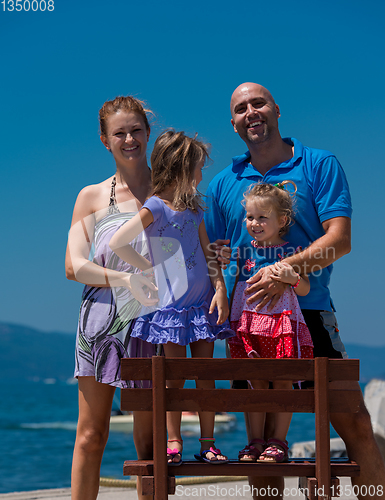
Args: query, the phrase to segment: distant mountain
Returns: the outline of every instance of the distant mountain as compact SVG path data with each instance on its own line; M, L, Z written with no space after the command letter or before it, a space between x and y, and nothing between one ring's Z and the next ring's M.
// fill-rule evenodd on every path
M52 332L48 333L16 324L0 323L0 376L3 381L10 379L42 379L53 378L65 381L73 376L74 360L75 334L71 334ZM373 378L380 378L385 379L385 369L384 365L385 353L385 347L375 347L351 344L345 344L348 353L350 358L360 358L360 364L361 382L367 382ZM215 350L217 357L225 356L224 347L224 342L219 342Z

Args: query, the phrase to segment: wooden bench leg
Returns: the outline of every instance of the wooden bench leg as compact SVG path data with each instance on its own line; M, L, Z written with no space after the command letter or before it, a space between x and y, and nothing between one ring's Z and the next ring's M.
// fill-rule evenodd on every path
M299 477L299 488L305 496L307 498L310 500L318 500L317 483L317 479L313 477ZM335 477L331 477L331 491L330 496L335 497L340 496L338 487L340 483L339 478Z
M154 495L155 491L155 485L154 476L141 476L142 494L145 495ZM174 495L176 490L176 484L175 477L172 476L168 476L168 495Z

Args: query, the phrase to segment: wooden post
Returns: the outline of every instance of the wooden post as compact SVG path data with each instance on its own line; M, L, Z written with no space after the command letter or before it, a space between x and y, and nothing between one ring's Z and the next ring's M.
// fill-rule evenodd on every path
M331 495L330 485L331 479L330 456L330 424L329 401L329 379L328 366L329 360L325 357L315 358L315 386L314 390L315 404L316 445L316 468L317 488L318 498L321 500L331 500Z
M168 500L168 470L166 454L167 443L166 418L166 390L165 367L165 358L162 356L154 356L152 359L152 373L153 395L153 424L154 446L154 472L155 500Z

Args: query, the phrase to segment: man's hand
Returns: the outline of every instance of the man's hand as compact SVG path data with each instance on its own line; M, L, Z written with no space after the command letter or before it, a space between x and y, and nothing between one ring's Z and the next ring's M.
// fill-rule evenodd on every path
M219 239L217 240L210 245L212 245L212 249L216 252L217 259L219 264L222 269L226 269L228 264L230 263L231 253L231 248L227 246L230 242L230 240L229 239L225 240L221 240Z
M288 263L284 261L278 262L271 266L272 274L271 278L276 281L288 284L294 285L297 283L299 276L294 270L292 266Z
M276 304L284 292L286 287L286 284L272 280L273 266L267 266L262 268L253 276L246 281L250 286L245 291L245 295L251 295L247 300L247 304L251 304L257 301L259 302L255 308L256 313L269 303L268 310L271 310Z

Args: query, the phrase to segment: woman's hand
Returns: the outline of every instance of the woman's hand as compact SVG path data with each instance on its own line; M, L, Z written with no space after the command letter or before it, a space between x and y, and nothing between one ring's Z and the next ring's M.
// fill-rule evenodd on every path
M273 265L271 267L272 272L271 279L281 282L293 285L297 283L298 279L298 275L290 264L284 261L280 261L282 262L277 262Z
M284 292L287 285L271 278L274 274L272 270L272 266L267 266L261 268L258 272L245 282L250 285L245 291L245 295L251 295L247 300L247 304L251 304L258 301L255 307L256 313L269 303L268 310L271 310L276 304Z
M146 277L141 274L135 274L127 273L127 277L124 276L122 285L129 289L133 297L139 301L142 305L147 306L152 306L158 303L159 299L157 293L158 289L155 285L150 279Z
M229 315L229 309L227 296L225 287L219 287L216 291L214 295L210 305L209 314L212 314L217 307L218 313L218 317L217 324L219 325L223 324Z

